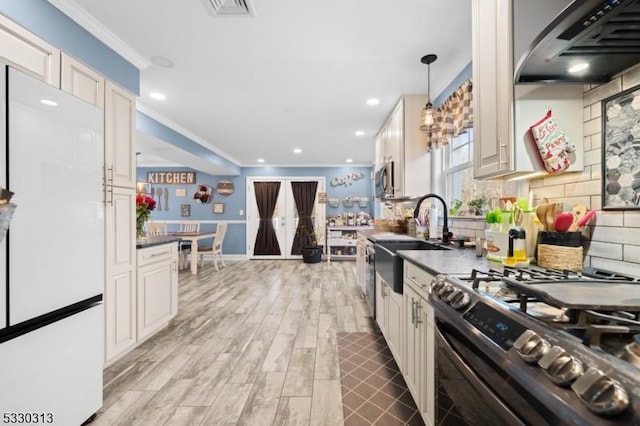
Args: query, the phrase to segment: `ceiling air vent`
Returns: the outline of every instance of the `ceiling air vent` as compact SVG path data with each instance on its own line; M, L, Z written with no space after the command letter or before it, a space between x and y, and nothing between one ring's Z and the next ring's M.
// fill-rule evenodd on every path
M205 4L207 5L210 12L215 16L254 16L253 8L249 0L205 0Z

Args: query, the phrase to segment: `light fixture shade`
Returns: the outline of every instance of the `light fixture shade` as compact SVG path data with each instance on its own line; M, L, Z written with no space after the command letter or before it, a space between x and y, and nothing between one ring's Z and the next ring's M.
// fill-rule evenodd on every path
M434 62L437 58L437 55L433 54L429 54L421 57L421 63L427 65L428 71L428 86L427 103L422 111L419 123L419 127L420 131L427 133L432 132L437 119L436 115L436 111L431 102L430 93L430 64Z
M419 124L420 124L419 129L423 132L429 132L431 128L435 122L435 110L431 102L428 102L422 110L420 119Z

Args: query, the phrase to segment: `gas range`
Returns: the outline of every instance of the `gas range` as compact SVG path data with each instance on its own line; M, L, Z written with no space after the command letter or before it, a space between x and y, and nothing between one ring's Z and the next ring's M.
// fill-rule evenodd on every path
M437 324L452 330L476 346L473 351L497 362L496 369L503 370L500 374L522 379L522 386L529 386L537 402L559 416L558 422L573 418L568 424L640 424L640 282L638 278L589 268L581 273L530 267L525 269L512 269L481 271L475 270L468 276L438 275L431 284L430 299Z

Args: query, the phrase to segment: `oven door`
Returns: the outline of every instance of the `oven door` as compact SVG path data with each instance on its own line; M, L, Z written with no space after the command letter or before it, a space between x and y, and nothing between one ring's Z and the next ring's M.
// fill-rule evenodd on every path
M499 364L487 358L467 339L452 326L435 317L435 390L437 388L435 406L435 425L493 425L532 425L563 424L564 422L546 408L537 404L535 400L523 387L519 385L500 369Z

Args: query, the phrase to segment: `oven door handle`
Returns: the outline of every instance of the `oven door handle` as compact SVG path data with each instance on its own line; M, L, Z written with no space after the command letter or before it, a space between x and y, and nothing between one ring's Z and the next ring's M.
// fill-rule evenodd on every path
M512 413L510 409L506 406L496 397L494 397L494 392L482 382L471 368L465 363L461 357L450 344L446 338L436 325L435 329L436 339L442 342L442 347L446 352L450 361L454 363L459 370L474 388L478 391L480 395L484 396L487 403L506 420L508 424L519 425L526 425L521 420ZM493 396L490 398L486 398L486 396Z

